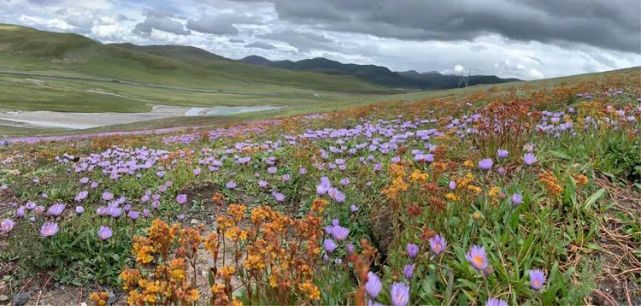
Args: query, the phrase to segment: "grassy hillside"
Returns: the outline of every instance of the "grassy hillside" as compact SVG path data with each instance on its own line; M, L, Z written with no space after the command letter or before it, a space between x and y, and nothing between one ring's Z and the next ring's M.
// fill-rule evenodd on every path
M313 103L319 95L330 101L344 100L343 96L386 93L390 90L347 76L330 77L316 73L288 71L266 67L257 67L222 58L195 48L169 45L160 52L155 46L139 47L131 45L105 45L80 35L48 32L12 25L0 25L0 79L0 109L73 111L94 112L109 111L124 112L148 110L151 104L194 105L243 105L256 103L256 97L261 97L260 104L275 103L282 105L295 105L301 103ZM337 96L342 96L337 100L332 99Z

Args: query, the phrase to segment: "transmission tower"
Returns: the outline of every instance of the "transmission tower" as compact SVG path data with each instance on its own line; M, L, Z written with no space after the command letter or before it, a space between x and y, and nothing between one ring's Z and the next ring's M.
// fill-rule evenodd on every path
M471 67L470 69L469 67L467 76L463 75L464 71L461 71L459 75L459 78L457 87L460 88L462 84L464 88L468 86L471 73Z

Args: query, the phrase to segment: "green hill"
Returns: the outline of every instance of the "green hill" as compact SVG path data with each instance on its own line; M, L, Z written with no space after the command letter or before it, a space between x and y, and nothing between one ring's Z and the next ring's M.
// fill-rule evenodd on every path
M83 74L92 76L155 83L167 85L225 89L236 89L251 90L252 85L266 84L309 89L356 93L386 92L384 88L350 77L329 78L324 75L312 73L301 73L263 67L259 68L227 59L193 47L175 46L137 46L129 44L119 44L105 45L77 34L47 32L13 25L0 25L0 62L3 68L31 70L54 70L58 72L73 74Z

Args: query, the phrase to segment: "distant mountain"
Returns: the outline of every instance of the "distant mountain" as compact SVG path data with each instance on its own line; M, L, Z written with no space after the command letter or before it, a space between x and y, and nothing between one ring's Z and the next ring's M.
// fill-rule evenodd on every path
M442 89L457 88L459 84L459 76L453 75L446 75L433 71L432 72L420 73L413 70L401 72L395 72L385 67L373 65L346 64L324 58L319 58L307 59L295 62L287 60L281 61L271 61L263 57L253 55L239 60L248 64L266 66L297 71L306 71L337 75L350 75L370 82L388 87L410 89ZM491 75L471 75L468 84L471 85L504 83L508 82L519 81L518 79L510 78L506 79Z

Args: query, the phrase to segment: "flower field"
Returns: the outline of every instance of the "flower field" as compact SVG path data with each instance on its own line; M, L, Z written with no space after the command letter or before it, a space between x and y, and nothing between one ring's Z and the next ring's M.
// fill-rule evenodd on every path
M68 137L13 139L0 151L0 293L10 297L29 292L29 303L38 304L41 293L54 287L83 288L69 303L121 304L306 305L514 305L641 304L641 89L637 70L595 75L543 87L521 82L511 87L472 90L445 97L408 102L385 102L338 112L272 119L219 128Z

